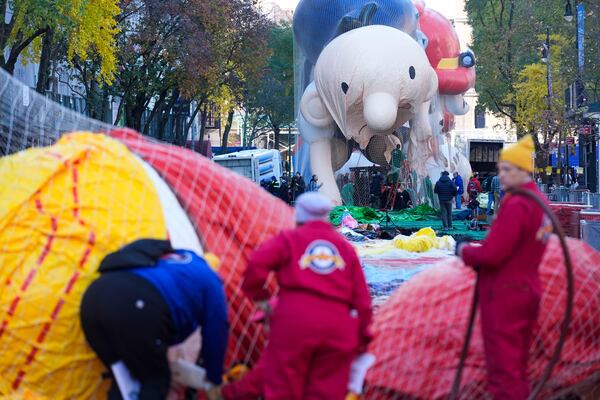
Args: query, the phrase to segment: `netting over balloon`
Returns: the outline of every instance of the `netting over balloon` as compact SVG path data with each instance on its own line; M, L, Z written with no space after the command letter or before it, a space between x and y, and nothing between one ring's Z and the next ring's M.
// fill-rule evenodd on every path
M254 306L240 293L241 276L251 251L261 242L293 224L292 210L256 185L189 150L156 142L129 130L114 128L75 114L30 91L5 73L0 71L0 149L4 157L0 158L0 371L0 396L31 393L53 399L104 399L107 382L100 377L104 369L86 343L79 325L78 311L81 294L96 275L97 264L108 253L133 240L144 237L170 238L175 246L216 253L222 260L220 274L227 290L232 334L226 363L240 360L252 365L257 360L266 339L261 327L249 320ZM378 360L367 377L367 399L440 398L448 394L464 334L473 285L473 275L447 254L365 259L365 269L409 272L404 279L386 281L386 294L375 314L375 339L370 348ZM560 362L549 382L545 397L557 396L561 392L590 393L587 385L597 384L600 367L600 255L574 239L570 244L575 269L576 287L575 310L570 333ZM554 240L549 247L541 269L545 288L537 338L531 350L530 378L537 380L557 339L565 301L562 256ZM484 368L481 339L476 328L463 381L462 398L483 398ZM28 91L28 102L23 103L23 93ZM444 264L432 265L441 259ZM85 130L91 132L64 133Z
M224 282L230 307L231 338L227 361L240 360L251 364L256 361L265 340L261 326L250 322L253 306L240 292L241 276L250 253L257 245L281 230L293 226L292 209L246 179L218 166L197 153L149 140L132 131L120 130L73 113L38 95L0 71L2 133L0 139L2 154L13 154L0 159L0 267L0 396L28 391L53 399L70 398L104 398L106 385L102 380L103 368L85 342L79 323L79 303L84 290L95 277L99 262L105 255L138 238L170 238L174 246L214 252L221 260L220 274ZM66 132L87 129L111 134L73 133ZM30 100L24 104L21 99L24 92Z
M102 122L89 118L77 112L68 109L45 97L39 95L36 91L14 79L3 70L0 71L0 155L7 155L31 147L47 146L55 142L64 133L76 131L106 132L110 130L111 126Z
M379 359L368 375L369 399L446 398L449 394L464 338L472 296L474 292L474 273L459 260L454 258L430 267L400 287L385 304L380 307L376 315L374 328L377 336L370 349ZM563 349L561 359L540 398L550 398L570 389L576 393L585 392L587 386L597 385L600 371L600 312L600 277L598 273L600 254L581 241L570 239L568 243L573 263L575 280L575 304L570 333ZM559 336L559 328L564 315L566 291L563 255L557 238L551 238L540 268L541 280L544 289L536 336L530 351L529 378L534 385L539 379L550 358ZM463 374L461 399L485 398L485 361L480 330L476 327ZM474 326L479 326L478 317Z

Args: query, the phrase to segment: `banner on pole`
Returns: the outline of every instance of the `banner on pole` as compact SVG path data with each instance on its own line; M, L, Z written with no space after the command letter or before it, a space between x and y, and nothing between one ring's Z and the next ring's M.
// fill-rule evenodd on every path
M584 36L585 26L584 28L585 15L584 4L581 3L577 5L577 37L578 59L578 65L580 69L584 67Z

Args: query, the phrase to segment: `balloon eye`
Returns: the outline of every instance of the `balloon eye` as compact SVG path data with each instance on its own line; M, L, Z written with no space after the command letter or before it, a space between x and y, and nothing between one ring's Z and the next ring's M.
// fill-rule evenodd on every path
M409 75L411 79L415 79L416 73L415 68L412 66L410 66L409 71Z
M341 87L342 90L344 94L346 94L349 88L348 84L346 82L342 82Z

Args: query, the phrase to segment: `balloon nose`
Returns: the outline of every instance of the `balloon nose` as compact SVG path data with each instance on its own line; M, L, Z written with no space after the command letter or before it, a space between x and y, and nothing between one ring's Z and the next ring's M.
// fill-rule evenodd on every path
M386 131L391 129L396 121L398 105L396 99L390 94L383 92L379 92L368 95L365 99L363 111L366 122L369 128L376 131Z

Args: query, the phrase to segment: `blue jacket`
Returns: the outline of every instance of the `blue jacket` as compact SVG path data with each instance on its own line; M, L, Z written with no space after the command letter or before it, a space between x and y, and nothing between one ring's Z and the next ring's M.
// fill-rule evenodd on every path
M459 175L456 176L456 177L452 179L452 180L455 184L457 188L457 194L462 195L464 192L464 184L461 176Z
M315 181L311 179L311 180L308 185L307 191L318 191L323 185L323 183L318 183L318 181Z
M453 197L457 195L457 187L447 175L443 175L435 184L434 192L438 195L440 201L451 201Z
M175 337L170 345L181 343L200 326L202 339L201 355L206 368L208 380L215 384L221 384L223 367L228 338L227 303L222 283L218 275L211 269L203 258L198 257L195 253L185 250L177 250L173 253L165 256L152 266L132 268L128 270L138 275L150 282L160 293L170 309L175 330Z

